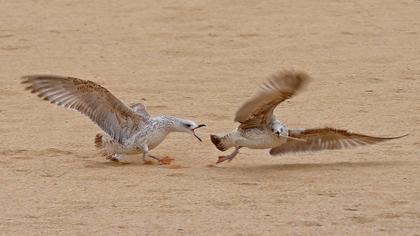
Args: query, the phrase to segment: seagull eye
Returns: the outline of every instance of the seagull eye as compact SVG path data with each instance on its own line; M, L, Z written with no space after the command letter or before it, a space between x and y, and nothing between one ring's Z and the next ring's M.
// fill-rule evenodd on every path
M185 125L187 128L191 128L191 124L187 124Z

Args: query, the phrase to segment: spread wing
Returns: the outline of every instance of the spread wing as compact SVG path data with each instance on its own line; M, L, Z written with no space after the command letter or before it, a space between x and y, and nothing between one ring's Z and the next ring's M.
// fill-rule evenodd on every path
M281 71L271 77L262 87L262 91L256 96L244 104L236 113L235 121L242 123L239 128L243 129L263 127L269 124L274 118L273 112L277 105L293 96L309 79L309 77L306 73L298 71Z
M22 84L29 84L26 88L40 97L57 105L76 110L87 116L115 140L122 143L138 130L140 126L147 118L137 113L124 104L105 88L91 81L68 77L49 75L29 75L22 77Z
M407 136L407 134L402 136L396 137L385 138L381 137L375 137L362 134L352 133L345 130L336 129L330 128L322 128L320 129L292 130L289 130L289 136L295 138L303 139L307 141L305 142L297 140L289 139L288 138L287 142L281 145L270 150L270 155L279 155L284 154L290 152L298 152L317 151L329 149L330 150L348 148L370 144L373 144L385 141L403 137Z

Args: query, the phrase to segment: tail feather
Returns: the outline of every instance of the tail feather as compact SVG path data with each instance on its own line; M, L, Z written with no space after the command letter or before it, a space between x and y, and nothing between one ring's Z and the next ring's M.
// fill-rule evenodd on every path
M102 134L98 134L95 136L94 143L95 143L95 147L100 148L104 147L103 146L102 138L103 136Z
M217 147L215 148L219 149L221 151L226 151L229 147L226 146L224 141L224 137L220 137L216 135L211 135L211 137L210 135L212 143Z

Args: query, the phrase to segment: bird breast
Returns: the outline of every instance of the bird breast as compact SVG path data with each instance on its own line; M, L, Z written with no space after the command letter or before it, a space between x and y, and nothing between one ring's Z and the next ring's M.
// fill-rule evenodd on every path
M154 148L160 144L167 136L169 132L168 128L165 124L154 119L150 119L135 136L134 138L136 145L137 146L141 147L143 146L147 146L149 151L150 150Z
M160 144L166 137L168 133L164 132L158 132L154 131L149 134L149 137L147 141L148 146L149 150L153 149L154 148Z
M242 132L237 132L239 133L239 137L237 139L237 145L246 147L254 149L263 149L272 148L280 145L286 142L286 139L284 138L279 137L275 135L270 131L265 129L264 130L260 129L249 129Z

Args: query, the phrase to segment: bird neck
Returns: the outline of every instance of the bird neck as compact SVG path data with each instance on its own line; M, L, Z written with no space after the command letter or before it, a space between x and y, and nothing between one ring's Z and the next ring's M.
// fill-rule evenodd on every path
M161 122L163 125L163 127L168 133L173 132L184 132L180 129L180 125L179 125L181 120L179 118L172 116L165 116L167 115L158 117L160 123Z

